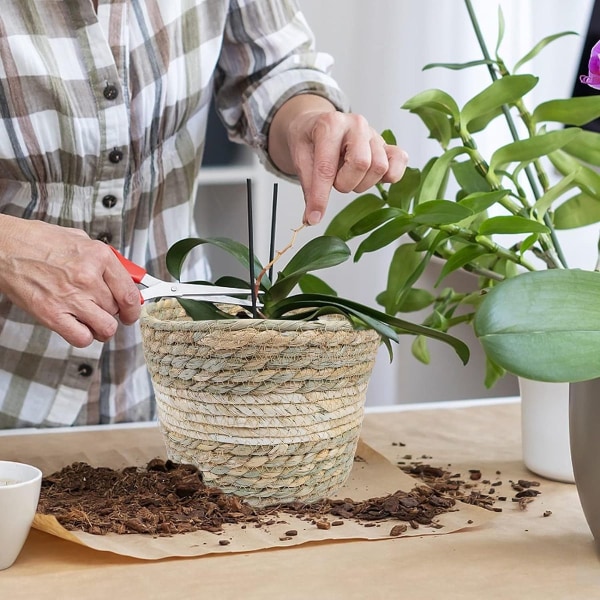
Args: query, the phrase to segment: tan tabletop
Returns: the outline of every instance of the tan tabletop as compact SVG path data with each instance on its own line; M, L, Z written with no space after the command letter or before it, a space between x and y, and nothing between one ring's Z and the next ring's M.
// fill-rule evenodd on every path
M419 410L367 413L362 439L395 463L410 454L414 459L425 455L427 463L463 473L476 468L492 480L500 470L504 491L510 494L508 480L539 479L541 494L523 511L513 502L496 502L504 511L481 527L448 534L387 540L315 543L283 549L193 558L144 561L91 550L37 531L32 531L18 560L10 569L0 572L0 599L158 599L265 599L366 600L407 598L411 600L482 599L559 599L600 598L600 562L578 500L575 486L543 480L524 469L520 459L520 408L517 403L492 403L466 408L442 408L425 405ZM56 451L63 435L86 435L79 432L0 436L0 458L16 458L20 448ZM148 435L148 430L133 427L118 434L130 436L134 448L137 435Z

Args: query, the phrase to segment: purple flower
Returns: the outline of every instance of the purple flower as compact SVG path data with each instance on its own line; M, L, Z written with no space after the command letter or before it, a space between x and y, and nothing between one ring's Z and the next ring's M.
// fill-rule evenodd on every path
M600 40L592 47L589 63L589 75L581 75L579 80L583 83L595 89L600 89Z

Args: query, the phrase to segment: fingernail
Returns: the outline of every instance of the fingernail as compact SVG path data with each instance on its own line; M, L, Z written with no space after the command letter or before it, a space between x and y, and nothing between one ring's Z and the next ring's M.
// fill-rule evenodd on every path
M309 225L314 225L318 224L321 220L322 216L322 213L318 211L312 211L308 216L308 217L307 221Z

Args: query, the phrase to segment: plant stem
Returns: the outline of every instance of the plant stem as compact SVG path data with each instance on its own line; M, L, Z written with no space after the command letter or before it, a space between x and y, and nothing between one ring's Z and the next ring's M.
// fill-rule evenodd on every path
M268 271L272 273L272 268L275 263L280 259L283 254L293 247L297 236L299 232L307 226L306 224L301 224L300 226L292 230L293 234L290 241L282 250L278 250L275 254L270 260L268 264L264 267L257 277L254 285L255 295L258 295L260 288L260 284L262 279L267 272Z
M468 149L469 156L478 172L486 179L492 190L501 190L502 186L495 173L491 172L487 163L481 155L473 139L467 134L460 132L461 138L464 144ZM512 202L507 196L498 201L507 211L514 215L523 215L522 208Z
M472 5L471 0L464 0L466 8L468 13L483 56L485 60L490 61L491 59L486 43L484 39L475 13ZM568 265L556 236L551 220L547 212L544 216L544 221L550 230L550 236L552 244L560 262L564 268L568 268ZM519 140L519 136L516 127L509 110L508 106L504 105L502 110L512 137L515 141ZM535 199L538 200L541 196L534 175L529 165L525 168L525 172ZM497 75L491 62L488 62L487 67L493 81L497 80Z
M451 328L462 323L470 323L473 319L476 314L472 312L470 313L464 314L447 320L447 329Z
M451 236L458 237L465 241L474 243L489 251L490 254L494 254L504 259L519 265L530 271L536 270L534 266L527 261L520 255L513 252L499 245L490 238L486 236L477 234L469 229L452 224L446 225L438 225L434 228L447 233Z

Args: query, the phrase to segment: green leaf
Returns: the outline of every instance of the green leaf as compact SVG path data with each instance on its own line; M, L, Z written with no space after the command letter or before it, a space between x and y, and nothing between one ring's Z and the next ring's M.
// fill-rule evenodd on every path
M501 367L497 365L486 356L486 365L484 383L485 387L488 389L492 388L497 382L498 380L506 374L506 370Z
M451 149L445 152L442 156L438 157L432 165L428 173L424 176L421 188L419 194L419 204L436 199L440 199L441 195L440 192L448 175L449 170L453 160L461 154L467 153L470 154L471 152L468 148L460 146Z
M558 122L567 125L582 126L600 117L600 96L595 95L591 96L575 97L567 99L561 99L548 101L541 104L535 109L532 116L532 120L534 124L542 122Z
M390 339L395 339L392 335L393 331L401 334L422 335L448 344L453 347L464 365L468 362L470 353L467 345L457 338L446 333L421 325L411 323L372 308L344 298L337 298L333 299L327 296L321 298L317 295L296 295L282 301L273 307L275 318L290 311L309 306L313 306L321 300L326 305L336 306L356 318Z
M498 58L499 49L503 40L505 31L505 21L502 9L501 10L501 5L498 5L498 33L496 45L495 50L496 57Z
M204 301L195 300L184 298L177 298L178 302L190 317L195 321L213 320L232 319L236 316L220 310L212 303Z
M497 114L498 109L505 105L509 105L519 100L537 84L538 78L531 75L509 75L495 81L485 89L470 100L465 104L461 112L460 119L461 127L466 128L471 121L488 114Z
M377 229L366 238L357 248L354 258L355 262L359 260L363 254L378 250L394 242L408 231L413 229L412 222L412 217L408 216L399 216L386 223Z
M600 222L600 201L588 195L582 193L574 196L564 202L555 209L553 219L554 225L556 229L561 230L576 228L594 224Z
M423 336L417 336L413 341L411 348L411 352L413 356L423 364L430 364L430 355L427 343L427 339Z
M503 199L510 191L502 189L501 190L478 192L470 194L459 201L459 204L469 209L474 213L482 213Z
M519 253L522 255L537 242L539 238L539 234L531 234L523 240L520 244L519 249Z
M316 308L321 307L330 308L335 308L337 312L354 317L387 338L398 341L397 332L386 321L390 319L386 315L364 305L343 298L326 296L322 296L319 294L298 294L284 299L272 306L271 311L272 318L280 318L286 314L311 307Z
M486 192L490 191L490 185L485 178L476 168L471 160L464 161L452 161L451 168L453 173L460 186L468 195L476 192Z
M437 287L442 280L451 273L463 267L472 262L486 253L486 250L477 245L466 245L451 256L445 261L435 285Z
M582 130L575 140L567 144L563 147L563 151L580 160L591 165L600 166L600 133L586 130Z
M429 137L438 141L445 150L451 141L453 132L451 118L438 110L427 107L416 108L411 111L419 116L429 131Z
M346 241L352 238L350 231L353 225L369 214L385 206L384 200L371 192L358 197L344 207L335 215L325 230L325 235L339 238Z
M387 145L397 145L397 141L395 136L393 132L389 129L385 129L381 134L381 135Z
M407 213L403 210L395 208L383 208L374 211L354 224L350 230L350 233L353 237L365 234L373 230L387 222L399 216L407 216Z
M229 276L224 276L218 278L213 284L209 282L202 282L211 285L229 287L238 287L242 289L248 289L249 285L249 280L245 280L237 277ZM247 297L249 295L244 293L243 297ZM261 281L261 288L263 287ZM199 282L192 282L195 283L201 283Z
M470 133L476 133L485 129L489 124L492 121L499 116L503 114L503 107L499 107L496 109L488 112L478 117L475 117L468 122L467 131Z
M538 217L542 217L553 205L559 198L574 186L573 182L578 172L574 171L562 179L555 185L551 187L535 202L534 207Z
M350 250L344 241L336 237L330 236L320 236L310 240L301 248L296 253L289 261L281 272L281 276L290 277L306 273L310 271L322 269L338 265L346 261L351 254Z
M428 317L428 321L427 325L442 331L446 330L448 326L448 322L444 315L438 310L434 310L430 316Z
M475 333L479 338L488 357L507 371L532 380L574 382L600 377L600 312L597 307L600 296L600 273L575 269L551 269L542 271L524 273L503 282L491 289L477 311L474 322Z
M496 65L498 61L483 59L471 61L464 63L430 63L426 65L421 69L424 71L429 70L435 68L443 68L451 70L461 70L483 65Z
M169 249L166 256L166 265L169 272L175 279L180 280L183 265L188 255L195 247L205 244L212 245L221 249L228 253L238 260L246 269L249 269L249 250L246 246L236 241L226 238L214 237L216 238L189 238L183 239L173 244ZM254 270L257 275L263 268L260 262L254 257ZM261 283L267 288L270 284L268 278L265 274Z
M169 272L176 280L180 280L181 276L181 273L185 259L191 250L201 244L206 242L205 240L195 239L185 239L179 241L171 246L168 251L166 257L166 265Z
M410 286L409 282L412 275L419 266L422 258L422 253L416 251L416 244L412 243L406 243L399 246L395 251L390 262L388 272L387 285L385 295L386 303L385 308L388 313L392 314L397 312L397 306L400 306L403 292Z
M411 288L403 295L402 302L397 307L396 312L413 312L421 310L431 305L435 301L435 297L432 293L425 289L417 288Z
M479 234L488 236L494 234L510 234L533 233L548 233L549 229L542 223L519 216L494 216L482 222L479 228Z
M571 31L565 31L559 33L548 36L544 38L534 46L535 47L531 50L522 58L514 65L513 71L515 72L524 64L532 59L546 46L553 41L559 38L569 35L579 35L575 32Z
M421 254L418 244L405 244L397 249L392 259L388 272L388 283L386 293L386 299L390 302L386 307L388 313L395 314L404 303L405 298L411 288L422 275L439 245L443 243L448 237L445 232L437 232L434 237L430 237L429 246L423 255ZM412 253L417 257L422 257L416 265L414 257L406 255L411 251L411 247L415 248Z
M523 140L513 142L501 147L493 153L490 163L490 169L494 171L512 162L521 162L533 160L559 149L566 144L572 141L582 130L575 128L569 128L539 135Z
M393 184L388 188L387 203L392 207L399 208L408 211L410 206L410 202L414 197L420 185L422 175L420 170L415 168L407 167L403 176L399 181Z
M584 165L563 151L559 150L551 153L548 157L556 169L564 176L568 176L573 173L576 173L573 180L582 191L600 201L600 175L594 170Z
M319 236L306 243L290 260L278 276L276 281L265 295L264 302L269 303L276 302L285 298L298 283L303 275L311 271L332 267L345 262L349 257L351 253L347 245L340 238L329 236Z
M457 223L473 215L473 211L464 205L446 200L434 200L418 205L415 208L413 221L418 224L431 225L441 225Z
M324 281L320 278L312 274L306 274L300 278L298 284L302 292L306 294L316 294L337 296L337 292Z
M458 106L455 101L450 95L443 91L438 89L430 89L420 93L405 102L402 108L413 112L422 108L428 108L433 109L450 116L457 124L459 119L459 111Z

